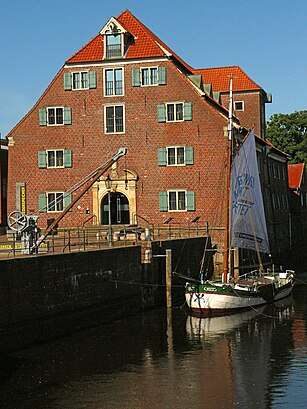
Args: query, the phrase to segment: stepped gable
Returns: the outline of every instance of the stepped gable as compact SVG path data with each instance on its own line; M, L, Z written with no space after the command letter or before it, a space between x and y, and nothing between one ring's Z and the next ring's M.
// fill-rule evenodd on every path
M213 91L225 92L229 92L229 88L230 78L233 77L233 91L246 91L261 90L261 87L257 84L238 66L230 66L228 67L209 68L203 69L199 69L193 70L193 74L201 74L203 83L211 83Z
M126 59L131 59L157 57L171 56L187 69L190 73L193 69L188 65L154 34L142 23L128 10L123 11L116 19L122 26L128 32L134 36L134 44L130 45L127 52ZM82 48L65 62L70 63L93 62L100 61L103 59L104 51L104 43L102 34L99 34L91 40Z
M300 188L302 181L304 169L304 165L303 163L301 164L289 164L288 167L288 175L289 187L293 189L297 189Z

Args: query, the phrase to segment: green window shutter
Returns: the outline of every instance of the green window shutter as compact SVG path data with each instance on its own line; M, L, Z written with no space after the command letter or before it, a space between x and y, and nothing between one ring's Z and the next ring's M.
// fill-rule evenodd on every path
M158 122L166 122L166 109L165 104L162 104L158 105Z
M97 87L96 72L97 71L90 71L89 74L89 88L92 89L96 88Z
M184 105L184 119L185 121L192 120L192 103L190 102L185 102Z
M185 164L188 165L193 165L194 163L194 151L193 147L186 146L185 149Z
M72 151L70 150L64 150L63 161L64 163L64 167L67 168L71 168L72 166Z
M72 90L72 80L71 73L64 73L64 90Z
M161 166L166 166L167 164L166 148L158 148L158 165Z
M71 109L72 108L64 106L64 125L71 125L72 121L72 118Z
M38 202L39 212L46 212L47 210L47 198L45 193L41 194L39 194L38 197Z
M38 151L38 167L41 168L45 168L47 167L46 152L47 151Z
M135 87L139 87L141 84L140 74L140 70L138 68L134 68L133 70L132 68L132 86Z
M71 193L65 194L67 193L64 193L63 200L63 205L64 209L66 209L72 201L72 195Z
M47 113L45 108L41 108L43 109L39 109L39 125L42 126L46 126L47 124Z
M159 203L160 211L168 211L167 194L167 192L159 192Z
M191 191L187 191L187 211L195 211L195 193Z
M166 85L166 67L159 66L158 69L158 84L161 85Z

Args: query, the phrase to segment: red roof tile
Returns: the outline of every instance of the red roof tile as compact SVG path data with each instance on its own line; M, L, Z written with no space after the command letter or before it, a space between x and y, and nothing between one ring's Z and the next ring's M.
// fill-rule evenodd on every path
M229 92L229 88L230 78L233 77L233 91L259 90L262 88L257 84L238 66L232 66L228 67L211 68L203 69L197 69L193 70L193 74L201 74L204 85L205 83L212 83L212 91Z
M304 169L304 164L289 164L288 167L288 172L289 186L290 188L295 189L300 188L302 180Z

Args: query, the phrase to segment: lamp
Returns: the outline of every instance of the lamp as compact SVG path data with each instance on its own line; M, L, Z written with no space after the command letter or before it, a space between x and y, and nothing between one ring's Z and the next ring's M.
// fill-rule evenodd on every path
M112 184L112 183L111 179L109 175L108 174L105 180L105 185L107 190L110 191Z

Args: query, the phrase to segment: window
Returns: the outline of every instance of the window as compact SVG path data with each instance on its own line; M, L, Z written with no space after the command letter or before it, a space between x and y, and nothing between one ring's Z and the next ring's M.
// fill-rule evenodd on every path
M169 191L168 194L168 205L169 211L182 211L186 210L186 192L184 191Z
M141 85L144 86L152 85L156 85L158 84L157 79L157 67L154 67L150 68L142 68L141 71Z
M88 72L76 72L72 74L72 88L75 89L87 89L89 86L88 76Z
M105 72L105 94L106 96L117 95L123 95L123 71L122 67L117 69L106 69Z
M122 56L121 39L121 34L111 34L113 35L108 35L104 38L106 38L106 57L110 59L120 57Z
M59 167L63 167L64 165L63 154L64 154L63 150L50 150L52 151L47 151L47 167L50 168Z
M170 190L166 192L160 192L159 197L160 211L195 211L195 201L194 192L190 191L182 190Z
M149 86L162 85L166 85L166 67L160 66L155 67L134 68L132 71L132 87Z
M237 111L244 111L244 102L242 101L235 101L234 104L234 110Z
M71 112L71 108L69 107L49 107L45 108L39 109L39 124L42 126L51 126L66 125L70 125L72 122Z
M194 165L194 151L193 147L185 146L174 146L172 147L158 148L158 166L175 166Z
M179 121L183 121L183 103L169 103L171 104L166 104L167 114L167 122Z
M64 192L50 192L52 193L47 193L47 212L58 212L63 211L64 208L63 201Z
M181 102L176 102L174 103L167 103L158 105L158 122L176 122L187 121L192 120L192 103L186 102L185 103Z
M122 105L117 105L115 106L109 106L105 107L105 132L108 133L123 133L124 131L124 106Z
M48 193L43 193L38 195L38 201L39 211L42 212L60 212L64 210L71 202L72 200L72 196L70 193L60 192L46 192Z
M38 154L38 167L41 168L68 168L72 167L72 151L70 150L48 150L46 151L39 151Z
M81 71L79 72L65 72L64 75L64 90L78 90L91 89L96 88L97 84L96 77L96 72L94 71Z
M57 107L55 108L47 108L47 121L48 125L63 125L64 119L63 112L63 108L61 107Z

